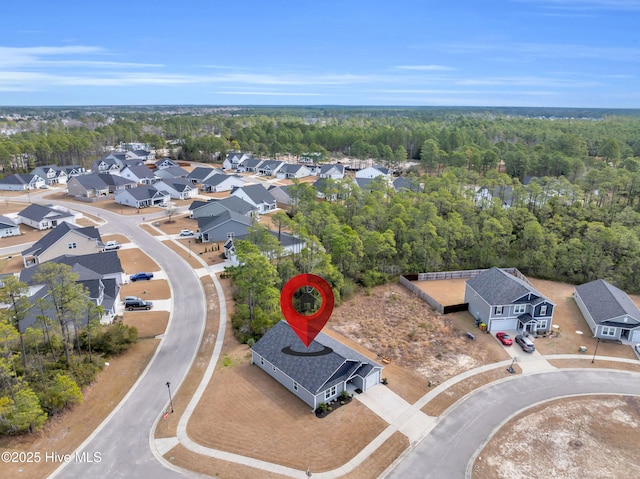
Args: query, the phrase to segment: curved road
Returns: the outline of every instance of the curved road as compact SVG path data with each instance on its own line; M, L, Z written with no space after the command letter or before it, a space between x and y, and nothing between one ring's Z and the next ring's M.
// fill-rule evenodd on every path
M640 395L640 373L612 370L579 370L575 369L518 376L493 383L465 397L439 419L436 425L424 440L417 445L386 477L390 479L446 479L470 477L467 472L469 462L505 419L534 404L565 396L588 394L615 394Z
M136 226L143 216L125 217L103 210L84 205L57 202L74 209L100 216L108 222L100 228L101 233L118 233L127 236L152 258L166 273L171 286L173 303L172 315L164 338L159 345L155 355L139 381L112 413L78 450L92 457L94 453L101 453L101 463L71 461L55 471L51 477L77 478L98 477L121 478L137 477L144 478L151 477L155 479L185 477L178 472L170 470L158 462L151 451L149 443L149 432L157 418L166 406L169 399L166 383L170 381L172 394L177 390L193 361L204 330L205 318L204 291L192 267L182 260L177 260L176 254L153 237Z

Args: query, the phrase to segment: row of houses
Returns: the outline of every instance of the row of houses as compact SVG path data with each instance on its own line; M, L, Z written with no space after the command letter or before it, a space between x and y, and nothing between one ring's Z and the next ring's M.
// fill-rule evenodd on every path
M514 330L527 333L538 334L548 332L552 329L553 316L556 305L533 287L522 275L498 268L491 268L466 281L464 301L468 304L468 309L477 321L485 323L490 332ZM573 297L595 338L624 341L632 343L640 343L640 310L629 296L623 291L602 279L598 279L575 287Z

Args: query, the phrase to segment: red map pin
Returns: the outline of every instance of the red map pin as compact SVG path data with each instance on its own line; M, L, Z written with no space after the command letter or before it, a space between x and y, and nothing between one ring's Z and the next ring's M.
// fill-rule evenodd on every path
M284 286L281 292L280 301L281 310L287 322L304 344L308 347L309 345L323 328L331 316L334 305L334 296L330 285L322 278L316 275L310 274L300 274L290 279ZM313 287L320 293L322 302L321 306L317 312L311 315L304 315L297 311L293 303L293 299L296 292L303 287Z

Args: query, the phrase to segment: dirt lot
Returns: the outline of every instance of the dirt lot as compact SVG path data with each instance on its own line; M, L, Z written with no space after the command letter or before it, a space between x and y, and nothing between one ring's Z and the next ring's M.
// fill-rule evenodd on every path
M414 284L423 291L427 293L434 299L444 306L455 305L464 303L464 295L466 279L453 279L449 280L419 281L413 282Z
M124 270L127 274L131 274L142 271L158 271L160 268L151 258L138 248L134 248L132 249L124 249L118 250L118 255L121 261ZM150 281L146 281L143 283L147 283Z
M126 325L136 327L138 331L138 339L144 339L155 338L156 336L164 333L168 322L170 313L167 311L126 311L123 316L123 323Z
M432 310L430 306L398 283L373 288L369 296L362 294L354 296L335 310L329 322L330 328L341 333L361 346L378 355L389 357L391 362L416 373L427 381L437 383L466 370L486 364L508 359L507 352L489 335L477 334L474 342L466 337L465 332L473 330L473 321L469 313L458 313L444 316Z
M560 477L564 479L580 479L625 478L640 477L637 446L640 441L640 401L638 397L603 396L564 399L535 407L514 418L491 439L474 464L473 479L523 479Z

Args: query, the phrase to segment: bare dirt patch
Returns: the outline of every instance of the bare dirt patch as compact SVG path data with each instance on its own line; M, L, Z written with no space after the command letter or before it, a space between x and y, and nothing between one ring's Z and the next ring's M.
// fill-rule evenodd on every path
M121 244L126 244L131 242L128 237L120 234L112 234L110 235L105 235L100 237L102 237L102 241L106 243L108 241L116 241Z
M471 316L467 313L442 315L433 310L428 304L399 284L395 283L374 288L369 295L359 294L349 299L335 310L330 321L330 327L377 355L390 358L391 362L414 372L428 380L437 383L469 369L509 358L507 354L498 343L487 335L477 334L475 342L468 339L464 333L474 326Z
M159 226L153 225L157 228L160 229L163 233L168 235L173 234L179 234L182 229L189 229L195 232L198 228L197 220L184 215L175 215L169 220L168 218L158 219L152 223L159 223ZM195 237L190 239L195 240Z
M82 403L73 409L51 419L40 433L18 437L0 438L0 449L4 451L16 451L31 452L40 451L43 456L47 451L62 454L70 454L85 440L122 399L146 367L160 341L149 339L140 341L124 354L109 360L110 365L103 370L92 384L83 390L84 399ZM16 464L0 462L0 477L19 477L27 479L39 479L48 476L59 464L42 461L38 463L28 463Z
M0 260L0 273L19 273L24 267L23 257L20 255L15 256L11 255Z
M126 311L123 316L123 324L137 328L138 332L138 338L141 339L153 338L165 332L168 322L170 313L166 311Z
M137 248L125 249L118 250L118 254L124 269L127 274L131 274L142 271L149 271L151 272L160 270L160 267L147 255L141 250Z
M523 479L560 477L564 479L640 477L640 466L638 462L637 444L640 440L640 401L639 397L599 396L564 399L547 403L528 410L510 421L491 439L474 464L473 479Z
M399 432L395 432L392 436L387 439L382 445L359 466L352 472L341 477L344 479L374 479L380 476L384 471L409 445L408 438Z
M462 304L464 303L464 296L466 279L451 279L449 280L419 281L412 282L413 284L428 294L434 299L444 306Z
M209 265L217 264L223 262L224 260L223 254L221 249L217 249L217 245L213 245L210 243L196 243L195 239L191 238L190 243L188 239L184 239L176 240L184 247L182 248L175 244L174 240L167 240L162 242L164 244L175 252L189 263L192 267L197 268L203 267L198 258L202 259Z
M171 295L169 284L167 280L150 280L148 281L139 281L126 283L121 285L121 290L120 294L122 299L126 296L137 296L144 300L154 300L169 299Z

